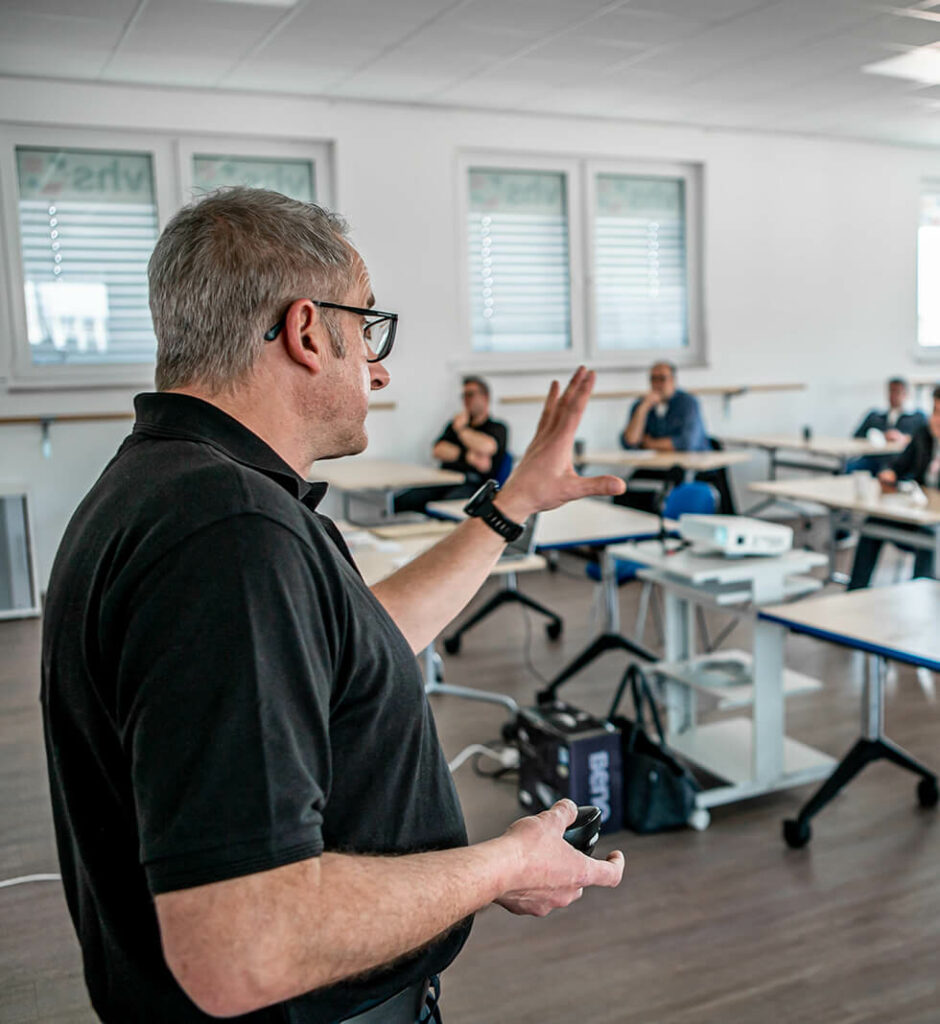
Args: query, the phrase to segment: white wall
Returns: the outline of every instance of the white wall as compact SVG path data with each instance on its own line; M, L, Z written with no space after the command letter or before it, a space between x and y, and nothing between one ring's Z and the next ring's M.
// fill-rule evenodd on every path
M336 205L350 220L356 242L371 269L379 307L400 311L399 340L389 365L397 411L371 414L371 454L425 460L429 439L454 408L467 331L459 319L457 153L469 150L700 162L704 167L704 262L708 367L684 372L684 384L808 381L809 391L737 398L727 419L717 401L705 403L712 432L753 429L793 430L810 422L818 433L846 434L880 393L889 374L925 375L930 368L915 364L915 251L920 179L940 175L940 153L934 150L574 118L558 118L239 94L0 79L0 122L156 132L237 135L332 141L335 155ZM38 427L0 427L0 480L25 480L33 489L41 578L45 581L59 536L74 506L113 452L126 427L108 424L53 427L53 458L41 459ZM0 379L0 416L71 411L86 413L130 408L130 391L11 392ZM594 445L612 446L626 411L621 403L606 401L589 407L581 433ZM497 405L497 413L510 421L517 449L534 426L536 407ZM548 374L493 377L496 395L540 390L548 384ZM640 370L602 373L601 389L641 384ZM0 378L10 369L11 329L4 316L0 320ZM8 309L2 283L0 307Z

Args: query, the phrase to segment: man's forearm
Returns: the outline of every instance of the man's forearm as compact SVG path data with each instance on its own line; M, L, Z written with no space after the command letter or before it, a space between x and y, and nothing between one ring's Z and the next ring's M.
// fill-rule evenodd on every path
M653 438L646 434L642 440L643 447L651 450L662 451L672 451L676 450L672 439L668 438Z
M498 446L496 439L487 434L465 426L457 432L462 444L470 451L491 457L496 453Z
M384 965L422 947L505 892L514 854L505 836L471 847L407 856L382 858L330 854L236 879L158 896L157 906L167 963L185 992L205 1011L218 1017L246 1013Z
M405 636L415 653L427 646L466 605L486 579L505 547L505 542L494 530L478 519L471 519L458 526L454 532L396 572L373 586L372 591ZM510 509L502 507L503 514L512 517Z
M461 457L461 448L457 445L447 441L438 441L432 449L432 457L441 462L455 462Z
M643 438L646 421L649 409L644 403L641 403L633 413L623 435L626 444L632 446L639 446Z

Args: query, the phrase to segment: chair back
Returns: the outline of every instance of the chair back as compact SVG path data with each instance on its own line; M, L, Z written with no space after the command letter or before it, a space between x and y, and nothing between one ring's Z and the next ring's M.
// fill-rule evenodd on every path
M514 460L512 454L507 449L498 465L492 468L492 477L501 488L508 479L512 471L514 464Z
M669 519L677 519L684 514L715 514L719 504L719 499L716 491L709 483L699 481L680 484L670 491L663 506L663 517Z

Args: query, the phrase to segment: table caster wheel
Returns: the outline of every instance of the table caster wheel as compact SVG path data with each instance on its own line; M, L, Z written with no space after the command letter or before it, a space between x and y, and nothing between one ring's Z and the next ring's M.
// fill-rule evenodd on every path
M783 836L788 846L794 849L798 849L804 847L809 841L811 837L811 828L809 822L799 819L789 819L784 821L783 826Z
M459 652L461 644L460 636L453 636L444 639L443 644L445 651L449 654L455 654Z
M693 829L700 832L706 830L710 824L710 815L709 811L703 808L698 808L692 812L688 820L688 825Z
M546 633L549 639L554 640L560 637L562 630L562 623L560 622L551 621L546 626Z
M938 792L938 784L936 779L924 777L919 782L917 788L917 795L920 806L924 808L933 808L937 806L940 795Z

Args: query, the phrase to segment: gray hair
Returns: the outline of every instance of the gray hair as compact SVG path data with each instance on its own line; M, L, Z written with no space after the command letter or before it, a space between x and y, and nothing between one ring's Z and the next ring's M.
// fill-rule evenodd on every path
M196 383L213 394L230 387L250 370L266 345L262 335L281 318L292 301L304 297L327 301L342 301L353 281L355 253L345 239L349 228L341 217L318 206L299 202L273 191L238 187L216 191L180 210L164 229L149 261L150 306L157 340L156 388L161 391ZM343 356L342 336L328 315L325 320L336 355Z

